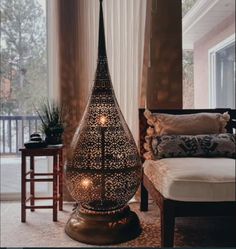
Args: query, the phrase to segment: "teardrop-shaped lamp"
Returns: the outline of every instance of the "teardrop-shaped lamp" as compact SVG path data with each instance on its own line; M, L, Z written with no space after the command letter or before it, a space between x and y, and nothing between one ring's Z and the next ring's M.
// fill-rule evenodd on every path
M127 203L133 197L139 186L141 177L141 163L138 151L135 142L122 114L115 96L110 77L106 52L102 4L102 0L100 0L99 34L98 59L94 85L83 117L73 139L71 153L68 158L66 168L66 180L69 191L74 199L80 204L69 220L66 226L66 233L71 237L79 241L91 244L110 244L122 242L134 238L140 234L141 230L137 215L129 209Z

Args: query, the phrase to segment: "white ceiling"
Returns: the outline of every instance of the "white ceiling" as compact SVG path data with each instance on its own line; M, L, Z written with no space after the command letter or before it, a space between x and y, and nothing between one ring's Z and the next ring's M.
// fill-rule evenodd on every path
M193 49L193 45L195 41L199 40L201 38L215 27L225 19L235 13L235 0L198 0L192 8L184 17L182 21L183 29L183 49Z

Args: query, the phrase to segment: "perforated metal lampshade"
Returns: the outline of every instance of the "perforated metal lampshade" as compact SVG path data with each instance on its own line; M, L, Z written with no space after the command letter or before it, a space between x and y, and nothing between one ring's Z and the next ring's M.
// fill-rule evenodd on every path
M109 72L106 50L103 17L102 7L100 5L99 31L98 60L94 84L84 115L74 136L72 144L72 156L67 160L66 173L67 185L72 197L86 209L97 211L108 211L122 208L133 196L137 190L141 177L141 163L138 151L135 142L122 114L115 96Z

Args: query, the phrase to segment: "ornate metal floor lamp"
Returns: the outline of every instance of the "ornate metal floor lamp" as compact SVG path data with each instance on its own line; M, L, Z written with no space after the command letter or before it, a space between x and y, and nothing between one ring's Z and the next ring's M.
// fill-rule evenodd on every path
M72 144L72 153L67 162L66 171L67 186L73 198L80 204L76 210L71 216L66 226L65 230L68 235L76 240L90 244L95 244L100 245L118 243L126 241L136 237L140 234L141 230L139 220L136 214L130 210L127 203L134 195L140 183L141 175L141 163L138 151L135 142L122 114L116 99L112 85L108 65L106 51L104 25L103 19L102 0L100 0L99 34L98 57L97 67L94 85L83 118L77 131L74 136Z

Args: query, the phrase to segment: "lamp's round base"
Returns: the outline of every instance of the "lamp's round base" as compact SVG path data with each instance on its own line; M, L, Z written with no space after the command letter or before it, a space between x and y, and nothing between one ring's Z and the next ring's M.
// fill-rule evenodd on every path
M134 212L133 213L127 205L125 208L109 213L93 212L87 212L86 213L84 209L80 210L79 207L71 216L66 225L65 230L68 235L72 238L78 241L89 244L94 245L102 245L115 244L127 241L135 238L139 236L141 232L141 228L139 220L137 215Z

